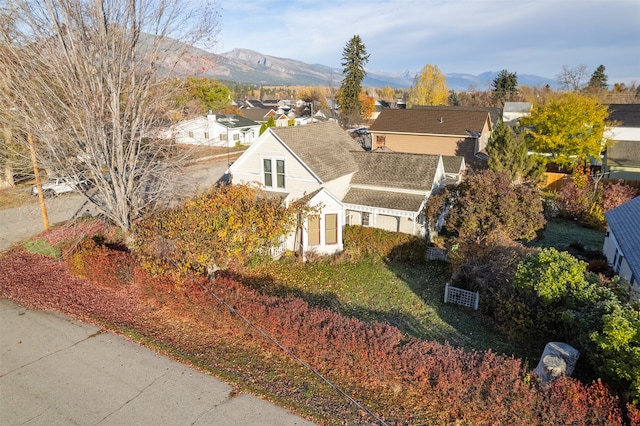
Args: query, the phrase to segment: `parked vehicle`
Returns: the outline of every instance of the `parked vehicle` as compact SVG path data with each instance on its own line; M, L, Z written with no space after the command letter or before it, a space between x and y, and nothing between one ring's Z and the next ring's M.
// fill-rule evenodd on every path
M77 191L77 190L87 188L89 184L88 180L81 179L75 176L69 176L63 177L52 178L42 184L42 188L44 196L49 198L57 196L65 193ZM33 185L32 192L34 196L38 196L38 187Z

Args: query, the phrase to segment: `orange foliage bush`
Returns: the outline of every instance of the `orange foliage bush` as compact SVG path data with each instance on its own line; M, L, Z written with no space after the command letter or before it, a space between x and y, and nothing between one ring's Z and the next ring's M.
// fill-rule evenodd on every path
M179 282L157 276L152 278L139 268L133 270L133 280L122 282L122 275L116 271L133 261L130 253L122 252L110 253L107 248L101 247L84 254L82 271L92 281L71 276L64 263L22 250L14 250L0 258L0 295L38 309L56 309L83 319L98 318L113 324L134 329L139 333L196 360L202 365L218 366L221 357L243 358L247 352L273 358L273 368L300 371L272 343L242 321L208 294L201 284L211 288L213 293L278 341L391 424L502 424L525 425L568 424L623 424L619 403L599 381L587 386L571 378L560 379L548 388L541 388L519 360L490 352L467 352L449 345L406 337L395 327L385 323L368 323L341 315L329 309L311 307L304 300L294 297L280 298L259 293L221 272L214 283L203 280ZM284 374L277 380L261 378L261 364L253 362L247 367L227 370L229 375L308 404L311 397L323 402L322 396L302 396L280 384L294 380ZM365 424L355 408L349 414L333 400L324 407L323 415L334 420L344 418L346 422Z

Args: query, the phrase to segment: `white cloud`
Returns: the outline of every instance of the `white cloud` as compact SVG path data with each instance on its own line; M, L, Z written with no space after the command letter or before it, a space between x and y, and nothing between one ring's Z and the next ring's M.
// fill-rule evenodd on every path
M383 71L420 70L426 63L436 64L445 72L477 73L506 69L520 73L554 77L564 65L575 66L585 63L591 70L603 63L606 67L610 82L637 79L640 83L640 3L635 0L540 0L536 1L488 0L457 0L453 1L391 0L312 1L278 2L270 0L242 1L222 0L222 28L220 50L227 51L236 48L247 48L269 55L339 67L343 48L354 34L360 35L370 55L369 68Z

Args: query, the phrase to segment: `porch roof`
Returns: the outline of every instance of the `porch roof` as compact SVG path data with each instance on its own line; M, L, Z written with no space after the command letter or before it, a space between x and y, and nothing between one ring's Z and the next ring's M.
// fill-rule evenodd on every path
M410 194L398 192L373 190L360 188L351 188L342 200L343 203L391 210L395 210L415 213L419 212L425 197L424 195Z

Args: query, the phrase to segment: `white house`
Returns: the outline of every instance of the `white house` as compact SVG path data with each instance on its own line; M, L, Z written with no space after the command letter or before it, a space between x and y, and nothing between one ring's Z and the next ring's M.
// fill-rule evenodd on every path
M613 104L609 106L609 120L616 124L608 129L608 137L613 142L607 148L604 160L604 171L610 179L640 180L640 104Z
M617 275L624 277L630 282L635 290L640 292L640 196L639 196L605 213L605 218L608 225L605 240L603 246L603 251L609 263L613 268Z
M420 235L425 235L425 221L421 211L433 189L444 183L446 176L441 156L399 153L367 153L334 121L299 126L268 129L230 168L233 183L258 182L267 192L278 194L285 203L302 199L309 205L319 209L318 213L307 216L299 231L287 237L284 242L288 250L314 251L323 254L337 253L343 250L342 228L349 223Z
M166 136L175 138L176 143L198 145L221 146L233 146L237 144L249 145L255 141L259 135L260 128L261 124L236 114L208 114L207 116L183 121L174 126Z
M529 117L531 112L532 106L531 102L505 102L504 105L502 115L502 119L504 123L510 126L519 126L519 120L523 117Z

